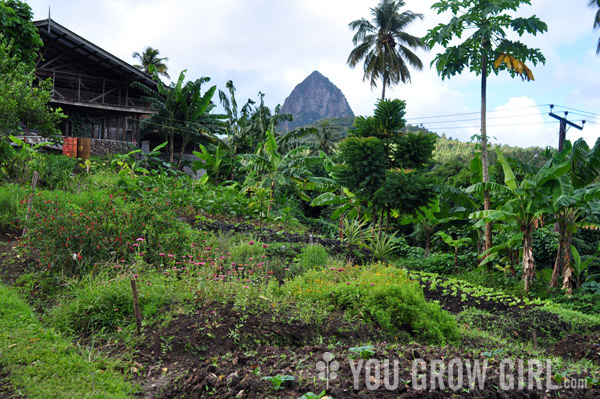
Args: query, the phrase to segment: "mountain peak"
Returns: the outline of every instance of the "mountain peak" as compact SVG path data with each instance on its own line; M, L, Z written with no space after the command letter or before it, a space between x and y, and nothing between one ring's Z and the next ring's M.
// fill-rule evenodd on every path
M282 124L283 129L290 130L307 125L313 122L324 118L345 117L354 115L344 95L339 88L332 83L329 79L316 70L295 87L289 96L285 101L281 109L281 113L287 113L293 115L294 121Z

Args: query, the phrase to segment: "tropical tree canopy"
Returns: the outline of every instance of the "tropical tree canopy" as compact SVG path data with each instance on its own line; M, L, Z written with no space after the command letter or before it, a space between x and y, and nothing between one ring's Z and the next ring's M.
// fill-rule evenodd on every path
M134 66L134 67L151 75L153 66L158 74L167 78L171 78L167 72L167 67L164 61L168 61L168 57L159 57L159 50L148 46L144 50L141 54L139 52L135 52L131 55L135 58L139 60L140 64Z
M0 32L11 44L11 54L13 54L21 61L33 67L39 55L39 50L43 44L37 29L32 22L33 14L30 6L25 3L18 0L0 0Z
M59 131L56 126L64 116L60 109L53 109L48 106L51 96L51 81L41 82L35 88L33 83L35 79L33 67L29 64L21 61L0 33L0 135L16 134L24 128L37 130L42 135L48 137L59 135Z
M399 12L406 3L402 0L382 0L377 7L371 8L372 22L364 18L350 22L349 27L356 32L353 38L353 43L356 47L350 53L347 62L353 69L360 61L364 61L364 80L369 80L372 87L377 87L377 81L382 80L382 99L385 99L385 88L400 82L407 83L411 80L407 63L420 71L423 66L421 60L410 49L426 48L421 39L404 32L405 28L416 19L423 19L422 14L416 14L410 11Z

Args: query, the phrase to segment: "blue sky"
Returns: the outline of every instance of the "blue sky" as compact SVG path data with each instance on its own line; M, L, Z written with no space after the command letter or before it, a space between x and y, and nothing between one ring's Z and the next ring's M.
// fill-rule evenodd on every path
M47 18L49 6L54 20L124 60L133 64L132 53L150 45L169 58L168 64L171 77L176 78L181 70L186 69L189 80L209 75L212 83L223 89L226 81L232 79L237 88L238 102L256 98L261 90L269 107L281 104L294 87L314 70L319 70L342 90L356 115L370 115L380 94L380 88L372 89L363 81L361 68L351 69L345 63L352 46L352 33L347 25L353 20L370 16L368 8L376 6L377 0L190 0L29 0L37 20ZM546 65L532 68L536 81L523 83L520 78L511 79L507 73L490 77L488 87L489 134L494 142L525 147L557 144L558 122L548 116L549 104L556 104L555 113L563 114L563 106L587 112L582 116L572 111L567 118L579 124L583 118L589 121L582 132L571 128L566 137L573 140L583 136L592 145L600 135L600 57L596 56L595 50L600 31L592 31L594 10L587 7L588 0L532 0L532 5L523 7L517 14L524 17L535 14L548 24L549 32L538 37L524 36L522 41L541 50L547 58ZM441 49L437 47L428 52L417 52L426 66L423 71L411 71L412 84L395 86L386 96L407 100L407 120L464 141L479 132L479 77L467 71L449 80L442 81L428 64ZM406 0L406 9L424 14L424 19L408 27L407 32L420 36L438 23L449 21L450 15L438 15L429 8L434 0Z

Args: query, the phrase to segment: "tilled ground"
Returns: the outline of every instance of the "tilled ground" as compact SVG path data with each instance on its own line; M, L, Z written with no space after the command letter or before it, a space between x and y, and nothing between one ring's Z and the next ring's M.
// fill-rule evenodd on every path
M588 336L583 336L579 334L575 334L567 336L552 349L551 354L576 361L583 359L590 360L596 364L600 364L600 334L596 334Z
M349 247L338 240L331 239L327 239L309 235L302 235L294 233L289 233L282 231L278 231L267 228L260 229L249 223L238 223L236 224L225 221L211 220L198 220L192 223L194 227L204 231L218 232L222 234L250 234L256 237L260 237L260 240L267 243L276 242L301 243L304 244L319 244L329 249L332 254L345 257L351 262L361 264L369 262L373 259L373 255L371 251L366 248L353 245Z
M543 371L538 377L540 383L533 390L517 389L504 391L500 389L500 360L505 357L511 358L517 366L521 356L524 365L523 380L526 385L529 377L528 365L535 359L532 354L518 354L504 353L493 356L485 355L486 347L474 342L464 342L461 347L439 347L416 344L394 343L394 337L385 336L375 328L351 323L338 313L320 323L304 323L290 316L268 311L241 313L221 304L207 303L193 314L182 314L161 330L146 331L147 341L138 347L138 382L144 385L147 398L298 398L308 392L319 393L325 389L332 398L594 398L600 397L600 388L577 389L562 387L556 390L557 380L554 375L562 370L554 370L551 375ZM442 374L443 389L438 379L432 386L433 362L438 361L450 368L452 359L459 362L452 375L457 376L460 370L465 378L460 380L450 378L448 372ZM481 366L487 361L486 381L482 389L468 385L468 376L477 360ZM281 390L275 390L271 382L262 378L277 375L295 376L294 381L284 383ZM373 344L374 352L361 361L349 348ZM568 379L582 383L587 374L569 372ZM390 366L388 379L383 368L377 373L377 361L381 366L387 358ZM507 374L519 382L519 372L507 368ZM330 374L328 390L323 370L335 371L335 376ZM412 381L414 366L418 372L416 382ZM367 363L367 358L376 362Z

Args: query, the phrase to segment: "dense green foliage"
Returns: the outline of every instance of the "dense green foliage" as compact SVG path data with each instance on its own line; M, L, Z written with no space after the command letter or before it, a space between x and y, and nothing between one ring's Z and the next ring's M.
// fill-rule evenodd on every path
M318 271L314 270L306 273L289 282L288 289L296 296L310 302L314 301L329 303L346 310L353 315L360 315L397 335L415 333L434 343L452 342L459 337L455 321L436 304L425 301L421 288L407 277L405 272L400 269L380 264L378 264L368 269L356 268Z
M57 123L64 117L60 109L53 109L48 106L51 95L51 85L50 81L40 82L36 87L33 67L19 59L17 55L11 55L12 47L0 32L0 135L15 134L23 130L23 123L26 129L33 129L45 136L54 136L58 134L56 127Z
M37 29L32 23L33 13L30 6L26 3L19 0L2 0L0 3L0 39L3 35L10 45L9 56L15 56L17 61L22 62L30 68L34 66L38 58L40 49L43 44Z
M155 335L175 325L186 333L174 357L227 341L225 360L237 349L246 355L289 338L295 347L315 345L334 351L351 340L382 339L346 351L367 358L375 355L376 346L395 351L405 342L459 345L463 350L484 341L535 357L537 337L541 345L554 344L573 333L597 333L600 296L600 231L594 229L600 222L600 138L592 149L581 139L560 151L493 146L488 177L484 154L489 146L461 142L405 125L405 101L381 99L370 116L328 121L280 134L278 126L292 117L265 106L263 93L238 108L232 81L218 94L225 115L214 114L216 86L202 91L209 78L185 82L185 71L169 86L159 81L159 65L151 67L157 87L138 86L158 113L145 120L146 129L157 130L166 140L146 155L139 150L83 161L47 154L13 136L0 138L0 231L10 242L0 242L4 267L0 276L15 284L15 289L0 288L0 365L10 372L11 383L31 397L54 397L47 380L60 384L72 398L101 391L104 397L125 397L135 391L114 372L139 373L136 351L151 349L163 379L172 372L160 363L170 359L174 336L160 336L159 357ZM502 11L515 10L528 0L485 1L443 0L432 7L455 14L450 24L432 29L426 40L448 46L434 61L442 77L450 77L467 67L483 76L504 69L531 77L521 60L544 61L540 52L507 40L504 31L536 33L546 30L542 21L508 16ZM420 65L401 43L418 48L422 42L401 30L420 15L398 11L405 2L383 0L372 10L375 20L354 20L356 46L348 62L365 61L365 76L386 86L410 79L403 58ZM34 89L33 69L17 55L17 45L0 41L0 131L17 132L22 123L50 134L62 114L45 108L49 95L44 82ZM122 353L115 367L98 351L72 350L72 345L45 325L87 343L100 340L107 353ZM183 153L190 142L197 145L194 179L183 173ZM136 281L144 334L135 336L131 281ZM474 36L452 48L450 40L476 25ZM15 294L16 290L38 309L43 326ZM27 5L3 0L1 13L12 3L28 22ZM494 230L494 245L485 249L483 224ZM68 374L55 368L80 369L92 377L81 382L80 373ZM161 64L158 52L148 47L149 64ZM224 332L218 312L235 319ZM176 141L181 143L178 166L173 165ZM206 357L199 360L216 368L218 358ZM39 176L36 189L29 188L35 172ZM274 381L288 376L280 374L260 379ZM181 317L194 323L177 325ZM333 327L338 335L323 335ZM487 358L501 352L481 352Z

